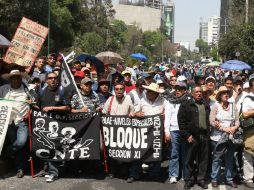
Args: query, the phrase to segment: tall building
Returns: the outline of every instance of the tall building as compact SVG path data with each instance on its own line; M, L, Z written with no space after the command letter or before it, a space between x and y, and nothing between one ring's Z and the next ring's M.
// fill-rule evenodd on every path
M213 17L210 17L208 24L208 45L217 44L218 44L220 33L220 17L216 16L211 16Z
M208 42L208 22L200 22L199 38L200 39L201 39L206 42Z
M132 25L134 24L144 31L156 31L160 28L162 20L162 11L159 9L157 9L145 6L138 6L121 4L118 4L114 5L115 14L114 17L115 19L124 21L127 25Z
M150 8L161 9L162 7L162 0L147 0L147 6L152 7Z
M166 25L167 30L166 34L171 43L174 43L174 33L175 25L174 21L176 20L174 20L175 10L174 3L170 0L169 0L167 4L165 5L163 9L164 17L165 27Z

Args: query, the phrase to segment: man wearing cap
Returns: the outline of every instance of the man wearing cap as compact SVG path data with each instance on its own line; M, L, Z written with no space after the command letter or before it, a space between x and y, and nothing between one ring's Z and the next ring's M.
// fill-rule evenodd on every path
M132 83L131 78L131 73L128 71L126 70L122 72L122 74L124 77L125 88L125 92L128 93L132 90L136 88L135 86L136 85Z
M98 95L101 109L102 108L103 108L105 103L108 99L108 98L112 96L113 95L109 92L110 88L110 81L106 79L101 79L100 81L99 79L98 88Z
M0 98L14 100L14 101L9 102L13 104L13 105L9 122L9 128L8 126L7 136L9 139L11 144L7 147L4 151L7 155L15 157L15 162L17 171L17 177L21 179L24 175L25 163L26 163L25 158L24 147L27 141L28 134L27 119L27 115L29 111L30 96L27 88L22 83L22 78L26 75L17 70L13 70L8 74L2 74L2 78L9 81L9 84L6 84L0 87Z
M166 101L162 96L161 98L160 94L164 93L165 90L159 88L159 85L155 83L151 83L149 86L145 85L143 85L143 87L146 91L145 95L141 100L139 104L135 109L135 115L138 117L142 117L152 115L160 114L164 114L165 107L166 103ZM142 163L138 161L133 163L132 164L129 170L129 176L127 180L128 183L131 183L135 180L139 179L140 176L139 176L141 168ZM160 168L161 170L160 162L154 162L150 164L150 169L149 176L154 180L158 179L160 176Z
M203 100L201 87L197 86L192 89L192 99L186 101L181 104L178 113L178 124L181 131L182 129L189 144L186 160L186 173L184 189L190 189L195 183L194 179L197 177L197 181L199 186L204 189L207 189L206 176L208 166L209 140L209 120L210 106ZM196 160L196 166L194 163ZM195 171L197 168L197 174Z
M39 95L37 102L37 106L43 111L45 112L49 112L58 113L58 112L67 113L70 111L70 99L66 94L61 86L59 86L58 80L58 76L53 72L51 72L46 75L46 79L47 87L43 88ZM45 175L46 181L48 183L53 182L56 178L57 180L59 172L57 168L53 162L48 162L48 175Z
M254 125L253 125L244 131L244 144L243 163L243 168L245 184L248 187L253 189L254 187L253 179L254 175L254 170L253 166L254 160ZM243 101L242 108L242 113L244 118L246 119L250 118L254 118L254 77L250 76L249 81L250 91L249 95L245 97Z
M205 79L205 83L209 96L209 98L213 101L215 101L216 93L217 95L216 86L216 80L213 76L209 76Z
M93 83L91 79L86 77L86 78L83 79L82 78L80 86L82 99L81 101L78 95L78 94L73 95L72 100L71 98L72 111L73 113L78 112L92 112L99 111L101 110L100 105L99 98L97 94L93 91L92 90L92 85ZM82 101L84 102L85 106L84 108Z
M167 143L171 142L171 148L169 162L169 181L171 184L176 183L179 176L179 163L182 163L182 171L180 175L181 175L184 179L186 170L185 166L186 150L186 141L184 137L183 132L179 130L179 128L177 118L178 111L181 103L191 98L187 95L187 85L183 82L177 82L175 86L175 90L172 94L172 96L167 98L168 101L166 102L165 111L165 119L164 123L165 131L165 139ZM181 160L179 159L182 158Z
M148 85L149 85L153 82L155 82L153 78L150 74L144 72L141 74L141 78L144 79L144 80L147 86Z

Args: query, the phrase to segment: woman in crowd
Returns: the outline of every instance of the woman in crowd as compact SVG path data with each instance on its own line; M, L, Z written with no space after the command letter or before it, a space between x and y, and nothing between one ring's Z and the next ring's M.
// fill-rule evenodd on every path
M218 186L220 175L220 170L222 161L222 157L224 156L225 166L225 172L226 184L234 188L237 188L237 185L233 181L233 176L234 152L235 148L233 142L229 141L228 136L235 133L239 126L239 115L235 104L229 102L229 96L230 92L225 86L221 86L218 91L216 98L217 102L213 106L210 115L210 123L212 127L211 135L211 139L214 150L213 153L212 172L211 176L212 180L212 186L216 188Z

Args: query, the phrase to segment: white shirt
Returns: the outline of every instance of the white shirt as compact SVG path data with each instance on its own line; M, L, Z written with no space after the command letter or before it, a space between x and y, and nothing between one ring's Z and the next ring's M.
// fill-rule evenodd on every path
M237 110L240 111L241 107L241 105L244 99L248 94L248 93L243 91L239 96L237 96L235 101L236 103Z
M22 84L20 88L16 89L12 89L9 83L0 87L0 97L3 98L8 99L15 100L17 101L11 101L12 105L12 110L9 123L10 124L11 124L13 120L15 124L17 124L22 121L27 114L29 110L29 106L25 101L29 100L28 99L28 96L24 89L24 87Z
M120 101L117 100L115 96L110 96L104 105L103 112L104 114L108 114L108 109L110 105L111 100L113 97L113 100L110 111L109 115L128 115L133 112L134 112L134 108L131 100L129 96L124 96L122 100Z
M247 97L246 97L243 102L242 107L242 112L246 112L251 110L254 109L254 102L251 98ZM254 97L254 93L252 92L247 95L252 96Z
M168 134L171 132L169 131L178 131L179 129L178 121L177 116L181 103L177 104L173 104L167 101L166 100L165 113L165 122L164 120L165 133Z
M137 111L145 112L144 113L144 115L147 116L153 115L162 114L164 113L166 104L166 100L162 97L158 95L158 96L154 102L152 102L149 100L148 100L146 96L141 99L140 103L137 107Z
M137 112L139 108L138 106L142 98L146 96L145 95L143 91L140 95L136 90L132 90L126 95L128 96L132 99L131 95L129 94L131 93L133 95L134 101L133 103L135 112Z

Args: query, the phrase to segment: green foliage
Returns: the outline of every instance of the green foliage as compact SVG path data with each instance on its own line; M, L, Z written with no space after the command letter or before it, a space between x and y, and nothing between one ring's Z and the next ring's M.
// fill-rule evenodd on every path
M224 60L235 59L236 57L235 53L240 51L240 56L238 59L242 60L250 64L254 65L254 35L253 37L254 29L254 23L249 23L248 25L244 24L236 26L231 26L227 33L223 35L220 39L219 44L219 54Z
M208 55L209 49L208 43L204 41L201 39L197 39L195 43L195 45L198 49L199 47L199 52L203 55Z
M104 51L104 46L105 42L103 38L98 34L94 32L88 32L90 33L86 33L79 37L77 37L75 41L76 41L75 45L81 49L79 51L87 53L93 55L97 54L99 52Z

